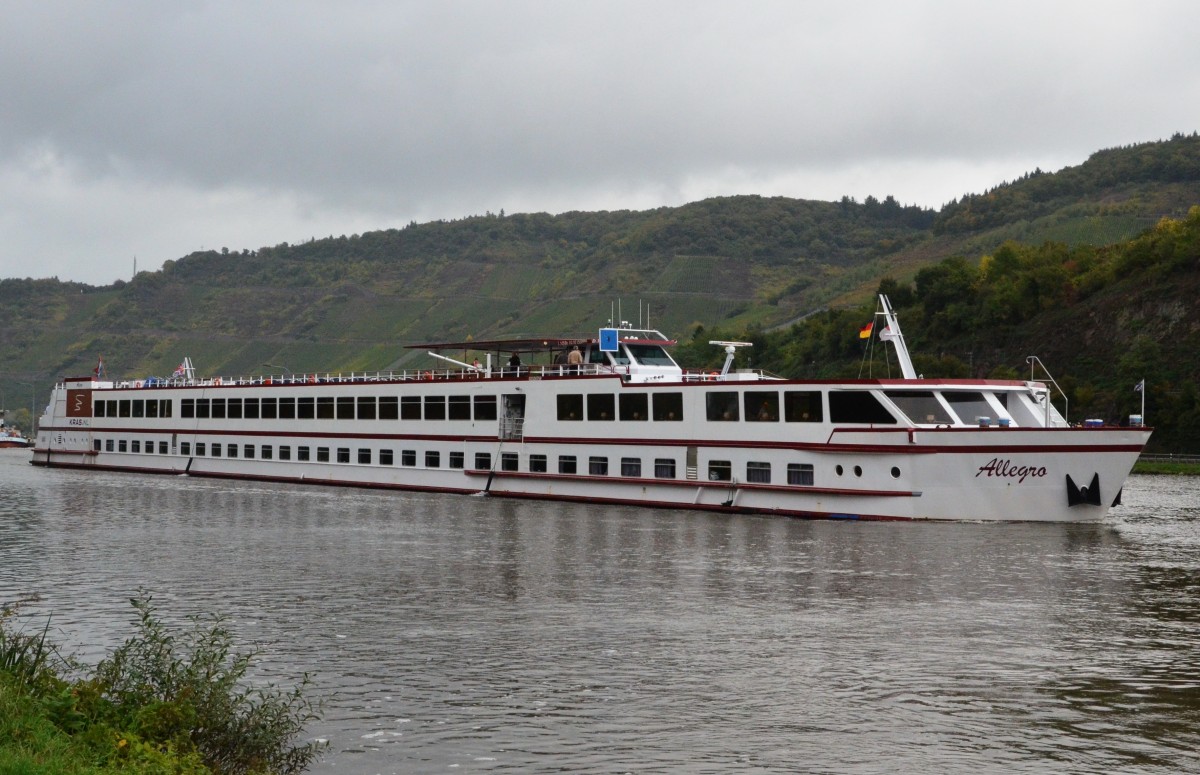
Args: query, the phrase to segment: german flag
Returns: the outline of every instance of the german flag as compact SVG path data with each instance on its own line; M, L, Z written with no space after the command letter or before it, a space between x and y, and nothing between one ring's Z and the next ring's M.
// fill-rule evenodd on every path
M861 328L859 332L859 339L869 339L873 330L873 320Z

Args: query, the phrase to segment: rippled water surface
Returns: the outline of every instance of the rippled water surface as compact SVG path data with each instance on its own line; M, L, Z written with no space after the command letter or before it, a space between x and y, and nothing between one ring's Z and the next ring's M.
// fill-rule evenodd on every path
M27 598L26 616L52 616L57 639L91 662L132 632L128 597L147 587L169 618L204 612L226 613L239 640L265 647L261 676L288 685L305 672L313 674L326 714L309 732L331 742L317 773L536 772L611 773L1200 772L1200 480L1136 476L1125 488L1125 503L1103 525L826 523L672 511L34 469L22 450L0 453L0 602Z

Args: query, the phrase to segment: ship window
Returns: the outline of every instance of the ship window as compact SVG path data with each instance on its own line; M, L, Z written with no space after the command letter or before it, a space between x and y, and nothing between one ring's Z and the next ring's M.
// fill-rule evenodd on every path
M682 393L676 392L653 394L653 420L658 421L683 421L683 402Z
M403 420L421 420L421 398L418 396L406 396L401 398L401 407L400 418Z
M134 440L131 442L130 451L133 453L140 453L141 449L140 448L140 440Z
M118 417L117 413L118 401L114 400L108 400L107 403L108 410L107 415L109 417Z
M357 410L356 417L360 420L373 420L377 418L376 403L375 397L359 397L357 400Z
M491 453L475 453L474 468L477 470L491 470Z
M673 361L661 346L644 344L627 344L626 347L631 355L635 358L637 362L646 365L672 366L675 365Z
M951 424L955 421L946 411L932 391L886 391L885 393L909 419L916 423L933 424Z
M448 419L453 420L471 420L471 401L470 396L464 395L455 396L451 395L448 400Z
M159 401L153 399L145 401L145 416L148 418L157 418L158 415Z
M436 468L440 467L440 453L437 451L425 451L425 467L430 468Z
M119 417L126 418L130 417L131 411L131 401L127 399L119 400L118 407L119 405Z
M262 419L277 419L277 400L274 398L263 398L260 402L260 411Z
M102 448L102 443L100 439L95 439L93 443L94 449L96 452L100 452Z
M144 441L144 452L148 454L153 454L154 450L154 442L150 440Z
M708 473L708 479L711 481L731 481L732 477L732 469L731 462L727 460L715 460L709 462Z
M787 470L787 484L792 485L810 486L814 485L814 468L812 464L797 464L793 463L788 465Z
M287 445L281 445L279 448L279 459L285 461L291 460L291 447Z
M379 464L385 466L390 466L394 465L394 454L392 449L381 449L379 452Z
M448 464L450 469L463 469L465 466L465 453L461 451L454 451L449 453L448 458Z
M227 400L226 409L226 414L228 419L242 419L242 400L239 398L231 398Z
M368 448L359 448L357 454L357 463L363 465L369 465L372 461L372 450Z
M713 391L706 394L706 404L707 420L712 421L737 421L739 417L737 392Z
M594 456L589 458L589 474L596 476L606 476L608 473L608 457L598 457Z
M655 477L658 478L672 479L676 478L676 460L660 458L655 460Z
M771 481L771 464L767 462L752 462L747 462L746 479L747 482L754 483L769 484Z
M416 450L403 450L401 454L401 464L404 466L415 466L417 461Z
M273 447L270 445L262 445L260 449L260 457L263 459L268 459L268 460L273 458Z
M113 452L115 448L114 440L108 438L105 442L105 451L109 452Z
M622 393L619 397L619 416L622 421L644 421L649 419L648 402L648 395L644 393L636 393L626 394Z
M170 418L173 416L172 409L172 401L169 399L159 399L159 417L164 418Z
M232 458L238 458L238 445L234 443L228 443L226 449L227 457Z
M210 417L210 399L196 399L196 418L202 419L206 419Z
M160 441L158 444L158 450L159 454L164 455L168 454L169 447L167 441Z
M558 457L558 472L561 474L577 474L577 458L574 456L564 456L566 455Z
M297 460L306 462L310 460L310 448L307 446L297 446Z
M384 396L379 398L378 407L378 418L381 420L397 420L399 417L399 402L397 396Z
M339 463L345 464L350 462L350 452L349 448L336 448L336 462Z
M777 391L746 391L743 395L743 404L746 420L750 422L777 422L779 418L779 397Z
M896 424L896 420L872 393L865 391L842 391L834 390L829 393L829 404L831 421L835 423L883 424Z
M997 413L988 402L983 394L979 392L962 392L946 391L941 394L950 405L952 409L964 423L975 424L979 417L994 417Z
M317 397L316 414L316 419L334 419L335 415L335 405L333 396Z
M297 399L297 419L315 419L315 399L312 397L301 397Z
M501 470L506 471L517 471L519 467L518 454L510 452L501 453Z
M476 421L485 420L497 420L497 407L496 396L492 395L480 395L474 397L473 401L474 405L474 418Z
M243 417L246 419L259 419L259 400L256 398L246 398L243 402Z
M559 394L557 397L557 418L561 421L575 421L582 420L583 416L583 398L582 394Z
M218 458L222 456L222 445L218 443L212 443L211 453L212 457Z
M351 420L355 419L355 400L353 396L340 396L336 398L336 419L343 420Z
M587 397L587 419L590 421L610 421L615 419L615 399L613 394L594 394Z
M252 459L255 457L256 448L254 444L245 444L243 448L243 455L245 458Z
M548 465L547 456L543 454L531 454L529 457L529 471L539 473L547 471Z
M215 419L224 419L226 406L225 399L216 398L211 400L210 411L210 416Z
M141 399L134 399L132 402L132 417L137 418L145 417L144 410L145 401Z
M329 462L330 458L330 449L327 447L318 447L316 450L316 462Z
M623 457L621 460L621 476L637 477L641 477L641 458Z
M94 401L93 414L96 417L106 417L106 402L98 399Z
M819 391L784 391L784 418L786 422L822 422L823 416L821 395Z
M443 420L446 418L445 411L445 396L425 396L424 401L424 420Z
M207 453L206 443L196 443L195 448L195 452L196 456L205 456ZM134 441L132 452L138 452L137 446L138 442Z
M180 455L187 456L191 454L191 446L189 442L181 442L180 447ZM123 439L119 443L119 451L124 452L126 443Z

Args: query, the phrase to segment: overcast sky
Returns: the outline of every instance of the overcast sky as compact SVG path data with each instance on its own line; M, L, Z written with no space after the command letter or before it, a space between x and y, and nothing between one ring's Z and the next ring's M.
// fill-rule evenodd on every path
M873 195L934 208L1039 168L1050 171L1081 163L1096 150L1200 130L1200 59L1195 4L1187 0L943 2L665 2L461 2L93 0L0 0L0 277L49 277L104 285L150 268L200 249L238 250L492 212L642 209L722 195L756 194L827 200Z

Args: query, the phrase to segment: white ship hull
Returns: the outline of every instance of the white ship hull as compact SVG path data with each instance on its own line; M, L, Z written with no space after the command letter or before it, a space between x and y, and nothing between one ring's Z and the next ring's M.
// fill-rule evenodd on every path
M911 380L810 384L745 376L639 380L600 369L572 376L555 366L506 378L470 371L336 378L325 381L206 380L163 386L78 379L60 382L41 421L32 463L42 466L383 488L849 519L1097 521L1105 517L1151 432L1147 428L1067 427L1049 407L1041 383ZM952 422L913 422L901 408L905 394L935 396L940 408L985 399L993 414L986 425L954 415ZM883 423L864 415L849 423L837 416L847 394L867 394L892 417ZM789 416L782 409L798 395L813 403L818 418ZM714 416L712 394L734 402L734 418ZM773 402L774 416L751 418L751 406ZM315 416L301 418L299 408L312 405Z

